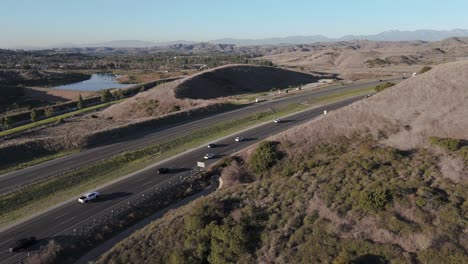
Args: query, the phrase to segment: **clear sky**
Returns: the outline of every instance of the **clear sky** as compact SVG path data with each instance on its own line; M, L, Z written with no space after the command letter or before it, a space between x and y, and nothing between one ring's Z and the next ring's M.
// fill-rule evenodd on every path
M0 0L0 47L35 46L69 43L91 43L115 40L132 40L161 41L184 40L203 41L227 37L238 38L259 38L322 34L329 37L338 37L350 34L359 35L374 34L387 30L396 29L403 30L468 28L468 0L286 0L106 0Z

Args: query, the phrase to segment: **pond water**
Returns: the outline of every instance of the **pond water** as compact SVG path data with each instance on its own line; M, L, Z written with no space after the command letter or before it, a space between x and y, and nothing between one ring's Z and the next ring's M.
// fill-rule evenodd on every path
M103 89L114 88L121 88L131 86L131 84L121 84L117 82L116 78L117 76L111 73L95 73L97 74L92 74L91 78L87 80L70 84L52 87L54 89L76 90L91 91L95 91Z

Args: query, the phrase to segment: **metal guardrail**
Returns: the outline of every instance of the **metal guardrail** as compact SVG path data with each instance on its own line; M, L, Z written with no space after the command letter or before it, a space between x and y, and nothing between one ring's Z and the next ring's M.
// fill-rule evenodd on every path
M109 208L101 214L87 219L60 232L59 235L63 236L63 235L75 237L89 235L98 228L102 226L119 220L121 216L137 207L147 201L170 190L178 185L187 181L191 178L199 174L201 172L196 168L192 168L192 169L184 173L179 174L161 183L157 186L153 186L145 190L141 193L133 196L122 202ZM32 252L28 252L27 254L15 263L32 263L32 257L39 255L47 251L47 245L41 245L38 249ZM61 241L59 237L56 241Z

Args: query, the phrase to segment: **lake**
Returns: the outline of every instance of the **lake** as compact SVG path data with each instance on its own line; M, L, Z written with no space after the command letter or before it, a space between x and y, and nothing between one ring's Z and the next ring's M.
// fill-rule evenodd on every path
M95 73L97 74L92 74L91 78L87 80L70 84L52 87L50 88L57 89L74 90L95 91L103 89L114 88L121 88L130 86L133 84L121 84L117 82L116 78L117 76L111 73Z

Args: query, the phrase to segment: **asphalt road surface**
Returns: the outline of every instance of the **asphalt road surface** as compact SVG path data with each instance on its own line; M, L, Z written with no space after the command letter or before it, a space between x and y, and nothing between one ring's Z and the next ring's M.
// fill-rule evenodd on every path
M102 197L99 201L86 204L81 204L75 201L67 203L20 224L0 232L0 263L14 263L28 252L9 253L8 249L14 241L20 238L33 236L42 241L57 238L64 235L79 224L111 210L117 206L125 203L133 197L138 196L144 191L151 187L155 187L171 179L184 174L184 172L165 174L157 174L157 167L142 172L99 190ZM197 161L202 160L204 155L209 152L216 154L215 158L207 162L208 166L218 159L231 154L258 142L268 137L308 121L322 114L324 110L330 111L347 105L363 97L356 97L296 114L284 119L281 123L270 122L246 131L238 135L247 139L241 142L235 142L233 137L226 138L215 143L220 146L209 150L204 146L174 158L160 165L160 167L167 167L173 169L193 168ZM34 250L33 246L28 250Z
M115 143L93 148L23 169L5 174L0 176L0 194L6 193L18 187L39 179L57 175L66 171L88 165L103 159L111 157L123 151L134 150L158 143L187 134L196 129L212 126L220 122L246 116L256 112L269 111L271 107L276 108L293 103L297 103L339 92L374 86L380 83L379 81L369 81L369 82L357 84L339 85L317 90L305 91L279 99L261 102L239 109L216 115L195 121L170 127L163 127L156 129L151 133L147 133L136 138L124 138Z

